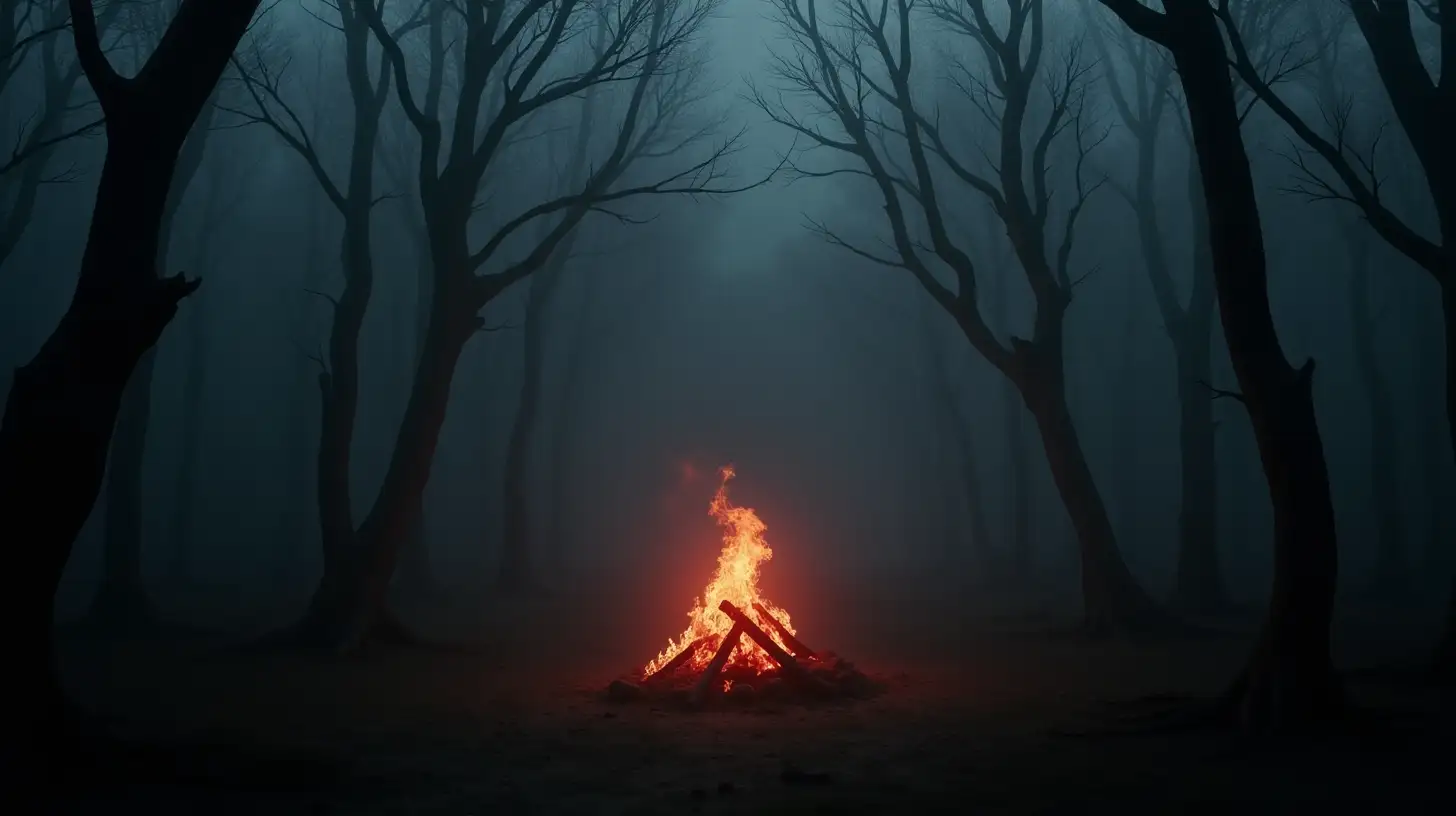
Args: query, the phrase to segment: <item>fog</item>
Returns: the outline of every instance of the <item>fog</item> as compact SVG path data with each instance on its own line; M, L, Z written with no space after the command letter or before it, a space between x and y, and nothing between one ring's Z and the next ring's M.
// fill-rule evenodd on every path
M259 10L180 150L160 231L158 274L201 278L129 383L110 444L109 473L70 553L54 600L59 627L124 643L180 628L246 638L312 619L315 641L347 650L368 637L313 620L333 574L370 573L390 587L376 614L406 622L419 638L470 636L539 605L628 632L631 650L662 642L712 575L723 535L708 512L724 466L735 469L728 496L763 519L774 557L761 566L764 593L836 639L869 618L944 614L982 624L1010 617L1115 633L1141 630L1139 602L1122 608L1102 540L1156 609L1249 643L1271 595L1279 533L1270 488L1292 477L1261 455L1250 410L1260 400L1232 362L1215 298L1226 293L1219 224L1256 218L1262 226L1270 313L1289 367L1313 360L1313 401L1336 527L1335 658L1342 666L1421 658L1440 637L1456 569L1455 479L1447 404L1448 201L1369 42L1374 9L1403 3L1232 2L1227 22L1278 106L1231 70L1258 210L1209 215L1180 68L1096 1L827 3L684 0L519 3L288 0ZM72 306L109 139L59 0L5 3L0 119L16 146L0 177L0 370L27 366ZM99 41L119 75L136 77L180 4L172 0L96 3ZM1449 42L1433 3L1401 12L1415 53L1440 80ZM1209 408L1209 460L1190 471L1202 428ZM597 598L634 599L585 614L578 605ZM1338 149L1334 165L1300 128ZM338 326L360 314L356 346ZM858 112L859 136L837 115Z

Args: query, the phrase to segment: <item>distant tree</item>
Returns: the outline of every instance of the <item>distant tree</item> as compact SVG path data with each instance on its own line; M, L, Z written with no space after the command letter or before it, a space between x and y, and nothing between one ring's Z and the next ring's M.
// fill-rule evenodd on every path
M874 261L907 270L954 319L973 348L1016 386L1040 433L1056 485L1077 529L1082 565L1084 624L1089 632L1106 633L1165 628L1167 616L1137 583L1119 553L1114 532L1068 405L1064 369L1065 319L1075 284L1070 265L1078 218L1096 185L1084 177L1086 156L1099 140L1085 107L1087 71L1075 46L1058 65L1048 60L1043 0L1018 0L1009 6L1006 22L994 21L983 0L936 0L928 10L952 38L985 57L985 68L958 63L953 71L974 111L991 123L997 148L987 160L991 170L979 171L943 124L941 114L916 101L914 77L916 15L910 0L848 0L835 4L842 16L822 21L814 0L775 0L779 21L793 43L793 52L776 58L776 72L785 93L811 100L834 123L831 131L759 93L757 100L773 119L814 143L852 160L853 167L804 172L814 176L847 173L870 179L882 200L893 239L890 253L878 252L824 230L828 240ZM984 198L1004 226L1036 304L1031 337L1000 340L982 314L977 263L953 233L954 221L946 206L957 184ZM1051 228L1054 148L1070 140L1072 172L1059 235ZM935 275L941 264L954 274L955 287L947 287Z
M178 463L173 482L171 509L166 538L168 557L166 568L167 581L174 587L187 586L193 579L194 554L199 550L196 532L196 501L205 415L203 400L212 358L212 344L217 298L212 292L200 291L190 298L182 312L184 328L181 416L178 426L179 440ZM203 185L200 205L190 226L190 269L210 269L215 266L222 229L246 194L250 162L240 160L236 152L224 160L215 149L206 158L200 179ZM191 149L189 141L183 153Z
M1241 115L1217 9L1204 0L1164 0L1161 12L1136 0L1098 0L1134 32L1162 46L1171 55L1180 82L1199 161L1209 221L1214 274L1223 328L1240 391L1236 398L1248 408L1275 512L1274 583L1267 616L1248 663L1227 692L1221 711L1252 732L1312 727L1333 717L1341 708L1343 693L1330 661L1330 626L1337 579L1337 535L1327 467L1314 409L1312 389L1313 360L1296 369L1288 361L1280 343L1269 306L1266 254L1253 175L1241 131Z
M632 337L632 330L651 328L640 317L651 292L659 290L680 271L664 265L646 264L607 276L583 263L567 263L562 275L579 280L578 291L568 319L560 319L558 331L565 346L560 379L548 425L549 450L546 468L546 537L557 574L566 569L582 544L590 540L591 533L582 528L583 509L597 485L598 474L582 466L582 455L594 445L584 429L595 402L591 399L593 384L602 384L601 372L610 364L613 353ZM599 248L594 253L598 259L607 254Z
M69 22L69 7L61 0L0 0L0 97L5 96L15 77L37 69L29 65L31 56L38 55L41 86L38 107L23 118L15 134L14 145L8 156L0 157L0 226L0 269L5 266L32 221L43 186L68 181L75 177L71 169L53 172L49 160L65 142L97 132L103 122L89 106L77 104L75 90L83 74L79 63L59 47ZM113 25L125 4L119 0L105 3L97 17L98 33L104 33ZM81 115L79 123L71 121L70 115L79 108Z
M69 0L77 57L105 115L108 144L75 293L66 314L34 358L15 373L0 428L0 517L8 528L7 540L24 542L12 571L18 578L0 603L0 610L12 628L7 677L17 705L4 737L5 763L48 761L69 735L64 697L55 672L52 629L55 594L75 540L98 496L123 393L134 369L176 313L178 303L198 288L198 280L157 275L158 242L178 154L258 6L258 0L183 0L167 32L139 72L129 78L118 73L103 52L92 6L84 0Z
M895 357L896 346L885 342L884 322L913 329L913 346L922 366L911 371L928 411L906 415L913 433L923 433L927 425L933 438L934 468L923 468L926 505L938 504L942 514L931 523L943 528L948 551L964 556L974 568L973 579L987 585L1006 575L1006 557L994 546L989 525L989 514L978 469L981 463L971 421L959 395L970 371L963 358L953 354L937 324L946 318L942 309L917 288L916 309L895 305L880 292L850 283L851 276L840 269L820 283L819 299L841 319L842 333L858 353L891 371L904 372L905 365ZM905 389L896 387L889 392L901 397Z
M498 584L509 592L535 588L541 580L535 564L534 527L530 514L531 454L535 432L540 420L546 338L555 322L553 306L580 231L569 232L541 268L529 278L522 343L523 367L517 409L508 440L503 485L504 521ZM703 55L685 60L654 83L648 96L641 132L622 161L622 174L630 174L636 166L667 156L682 154L718 130L721 120L716 117L692 117L693 110L704 100ZM557 176L553 196L568 195L587 181L597 119L598 89L595 85L585 93L572 136L573 143L563 165ZM590 50L592 59L599 59L610 38L609 17L599 13L593 32ZM558 218L541 220L537 241L547 235Z
M351 493L354 436L359 396L359 341L375 284L372 215L381 198L375 192L375 171L382 117L393 75L383 54L371 56L369 16L375 12L349 0L331 6L337 14L344 70L353 114L342 180L328 169L330 163L320 135L310 132L288 99L282 82L288 59L267 52L259 42L234 59L248 102L228 109L230 114L270 128L301 160L343 221L339 254L345 284L337 296L317 291L332 307L326 357L319 359L318 385L321 399L320 432L316 463L317 497L326 576L344 574L358 555L352 551L354 522ZM426 24L440 25L444 12L440 2L417 5L415 14L390 28L388 36L402 37ZM293 632L312 644L319 632ZM391 617L388 625L392 631L404 631ZM321 593L316 603L329 597Z
M694 0L620 0L608 11L615 22L603 55L583 67L573 43L596 18L596 7L571 0L553 4L537 0L511 5L474 0L449 7L461 27L456 96L445 106L427 73L422 97L411 80L415 64L378 6L355 0L353 7L366 21L390 63L396 97L422 144L416 184L431 246L431 315L407 405L379 494L357 526L342 516L324 521L325 547L334 549L307 615L293 628L304 640L350 649L384 632L386 600L400 552L416 522L445 416L456 365L467 342L486 326L479 312L510 286L537 271L590 211L607 208L611 202L653 194L733 192L716 186L725 147L702 159L687 159L652 183L619 187L626 161L650 114L649 93L656 81L690 51L712 5ZM493 166L516 159L522 128L544 110L607 83L623 90L622 110L609 152L597 161L582 187L502 217L483 242L472 239L483 181ZM520 231L558 213L562 217L542 239L523 242ZM524 242L524 256L512 251Z

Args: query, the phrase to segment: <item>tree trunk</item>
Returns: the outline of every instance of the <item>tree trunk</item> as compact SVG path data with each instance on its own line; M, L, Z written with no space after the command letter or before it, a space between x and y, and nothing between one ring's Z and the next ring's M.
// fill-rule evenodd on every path
M359 340L373 288L373 263L370 238L370 205L358 204L346 209L341 249L341 261L346 283L334 306L329 338L327 369L318 375L321 401L320 436L315 469L324 571L304 619L295 626L290 638L306 645L336 646L349 623L349 611L361 574L361 542L356 538L351 495L352 446L359 396Z
M1182 81L1207 201L1219 303L1224 332L1243 399L1249 410L1275 513L1274 581L1268 615L1247 666L1231 688L1228 698L1245 728L1260 731L1315 725L1340 708L1341 691L1330 661L1330 629L1338 566L1335 523L1327 470L1312 397L1313 361L1296 370L1287 360L1279 342L1269 305L1264 243L1252 173L1241 132L1240 121L1222 35L1212 10L1200 0L1168 2L1166 15L1174 29L1168 44Z
M1113 447L1116 465L1111 474L1111 499L1126 543L1135 540L1134 532L1142 528L1141 516L1146 504L1138 485L1143 473L1140 455L1140 441L1144 431L1140 408L1142 401L1137 391L1142 374L1137 364L1138 340L1136 328L1138 309L1134 296L1132 276L1128 276L1124 288L1122 312L1119 329L1118 362L1115 375L1111 379L1116 414L1113 423Z
M1388 385L1376 351L1375 318L1371 305L1371 241L1364 224L1349 221L1342 226L1350 267L1348 295L1356 371L1370 413L1369 452L1371 490L1376 526L1377 557L1371 589L1379 596L1389 599L1400 598L1410 588L1401 493L1399 482L1398 449L1395 413Z
M155 356L154 348L143 356L126 387L117 421L106 481L106 497L103 533L103 567L100 587L87 614L88 624L112 632L137 632L153 627L156 621L145 587L141 566L143 542L143 472L150 418ZM157 235L157 272L164 275L176 219L181 203L201 167L216 108L209 103L199 117L195 129L179 153Z
M1187 336L1175 344L1178 377L1180 470L1179 546L1173 605L1182 611L1207 615L1226 611L1229 601L1220 562L1218 518L1219 492L1213 398L1207 387L1211 377L1211 329L1208 322L1190 318L1185 327Z
M1219 557L1219 482L1216 432L1217 424L1213 418L1212 363L1214 324L1217 301L1209 222L1197 156L1189 155L1185 188L1192 218L1190 252L1192 283L1187 307L1168 328L1174 350L1180 412L1180 480L1179 553L1174 598L1175 608L1206 615L1227 611L1230 603Z
M1031 535L1030 449L1025 426L1025 406L1016 386L1006 377L1001 382L1001 409L1009 468L1008 488L1010 495L1007 502L1010 512L1008 562L1011 576L1024 586L1030 579L1034 557ZM1010 290L1005 269L998 269L994 283L993 320L999 331L1008 332L1010 327ZM1000 268L1007 260L993 229L987 228L985 236L988 245L998 249L992 256L992 264Z
M503 505L504 511L502 553L498 582L502 589L516 592L539 588L540 579L532 562L535 546L530 509L530 454L540 411L545 333L550 306L572 252L576 233L572 232L561 242L546 265L531 278L523 332L523 372L518 399L518 405L508 444L503 485Z
M1103 635L1155 630L1165 624L1161 611L1134 579L1118 551L1111 522L1083 450L1066 400L1059 332L1053 332L1036 343L1016 342L1017 374L1014 380L1039 431L1055 486L1076 531L1081 563L1084 619L1083 626L1091 634Z
M1000 563L993 542L985 499L977 466L979 460L971 424L958 413L952 419L955 423L959 457L960 473L970 520L970 545L976 561L982 567L984 579L995 580L1001 574Z
M403 597L417 600L438 599L443 592L434 568L428 536L425 511L423 506L403 547L398 573L395 579L395 589ZM413 332L413 351L410 370L411 378L423 350L430 319L432 291L429 243L422 222L412 219L409 224L416 257L416 298L412 324Z
M98 498L123 393L133 371L176 313L178 303L195 289L196 283L156 276L157 239L179 141L154 132L146 123L119 117L108 124L109 140L77 287L66 315L33 359L15 372L0 429L0 515L14 539L25 539L12 589L0 595L0 617L11 625L8 678L15 699L23 701L4 741L24 746L22 757L31 762L64 741L64 700L54 664L52 633L55 594L75 540Z
M445 418L455 370L466 343L479 328L478 301L447 291L437 294L431 326L384 481L372 509L359 526L356 541L358 568L345 596L345 628L335 646L344 650L354 649L379 634L398 634L402 627L389 615L387 592L397 565L400 551L420 511Z
M125 389L118 415L106 481L106 500L104 512L102 577L98 590L87 613L88 624L112 632L139 632L156 623L141 571L142 530L142 470L151 405L151 386L155 364L155 350L149 350L141 359Z
M548 295L540 290L550 283L549 276L532 279L526 312L523 345L523 369L517 408L508 443L503 484L503 530L501 558L497 580L503 591L518 592L537 588L540 582L532 564L533 546L528 489L530 448L539 410L542 374L543 312Z
M576 522L579 517L580 504L577 500L577 456L580 451L580 427L587 390L588 372L592 370L591 357L601 340L591 329L599 322L592 319L598 300L599 276L587 274L582 277L582 290L575 325L568 340L569 345L562 375L562 387L552 432L548 523L548 538L556 555L555 567L558 572L569 567L571 546L577 542Z

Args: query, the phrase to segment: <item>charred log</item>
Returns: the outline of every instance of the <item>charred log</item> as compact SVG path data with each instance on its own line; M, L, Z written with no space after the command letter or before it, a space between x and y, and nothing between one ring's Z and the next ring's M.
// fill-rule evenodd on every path
M650 683L670 677L685 663L695 655L707 643L707 638L703 637L691 642L667 663L654 673L643 678L643 684Z
M737 646L745 629L740 623L736 623L723 639L714 656L700 677L692 691L690 700L693 705L701 705L707 700L708 696L719 688L719 676L732 653Z
M762 618L767 621L783 643L795 657L803 659L812 658L816 656L815 652L798 639L774 616L760 603L754 602L753 607L754 611Z

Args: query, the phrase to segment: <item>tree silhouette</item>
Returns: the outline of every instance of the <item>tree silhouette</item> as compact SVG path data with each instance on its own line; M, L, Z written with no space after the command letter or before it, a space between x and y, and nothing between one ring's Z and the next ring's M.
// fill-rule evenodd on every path
M1064 373L1065 319L1076 281L1070 265L1078 218L1097 185L1084 175L1087 154L1101 139L1085 109L1087 71L1074 45L1059 66L1047 59L1042 0L1012 3L1004 26L993 21L983 0L933 2L929 11L949 32L984 56L988 82L975 67L959 64L954 71L973 110L991 124L996 145L987 173L976 169L939 114L917 101L913 81L913 4L907 0L847 0L837 5L841 19L822 21L814 0L776 0L779 21L795 45L775 60L782 92L809 98L835 129L804 119L759 91L757 101L771 117L819 147L849 158L856 165L822 171L800 168L808 176L847 174L869 179L882 201L893 238L889 252L881 253L822 229L832 243L884 265L906 269L955 320L972 347L1014 384L1037 425L1058 490L1077 530L1081 561L1085 629L1096 633L1167 628L1167 618L1131 575L1118 550L1112 526L1069 410ZM982 314L977 264L955 234L950 203L956 183L985 199L1005 229L1036 304L1031 336L1000 339ZM1061 230L1052 229L1054 148L1070 140L1072 193L1060 208ZM937 265L954 274L954 288L938 280ZM1038 123L1033 109L1046 110Z
M159 44L134 77L119 75L104 53L90 2L69 0L78 59L106 118L107 148L76 288L67 312L37 354L15 374L0 427L0 512L12 541L25 541L13 570L21 577L4 597L3 613L13 626L9 679L21 704L5 736L5 760L47 761L66 740L66 707L54 668L52 633L54 596L77 534L96 502L124 389L134 369L174 316L180 301L197 289L198 279L157 275L158 240L178 154L258 6L257 0L184 0Z
M1220 314L1240 392L1234 395L1249 411L1275 515L1274 584L1267 616L1247 665L1230 688L1218 713L1232 716L1248 730L1261 731L1308 727L1325 721L1340 709L1343 694L1330 662L1330 628L1337 573L1336 529L1327 467L1314 409L1312 390L1313 360L1295 369L1284 355L1270 310L1265 247L1252 171L1241 132L1242 118L1216 9L1205 0L1165 0L1161 13L1135 0L1098 0L1135 32L1171 53L1182 87L1205 193Z

